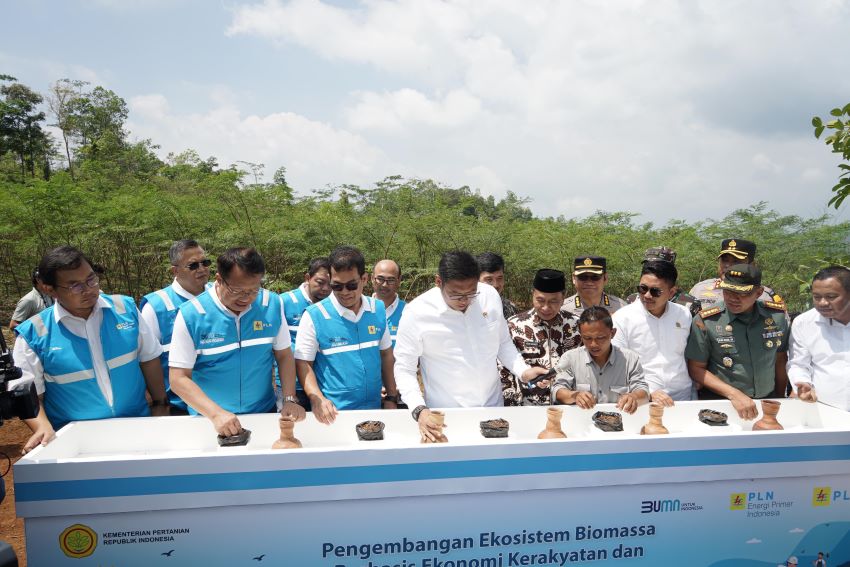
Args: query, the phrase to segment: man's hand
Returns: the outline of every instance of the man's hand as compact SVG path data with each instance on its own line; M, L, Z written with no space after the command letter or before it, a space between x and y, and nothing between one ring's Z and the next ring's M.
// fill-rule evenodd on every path
M674 401L665 391L661 390L657 390L651 394L650 399L652 401L660 404L666 407L670 407L674 405Z
M626 393L619 396L616 407L629 414L633 414L637 409L640 403L634 393Z
M758 410L754 401L743 393L739 392L739 393L730 397L729 399L741 419L748 420L752 420L756 418L758 414Z
M306 416L306 411L301 405L294 402L285 402L281 409L281 416L284 418L290 418L296 422L304 420Z
M223 410L212 416L211 420L218 434L226 437L238 434L242 429L241 423L236 415L230 412Z
M168 416L170 415L170 405L155 405L150 408L151 416L157 417Z
M310 396L311 408L314 415L318 421L324 424L330 424L335 421L338 411L332 402L323 396L314 394Z
M51 426L47 425L46 427L40 428L35 430L22 449L22 454L26 454L40 445L45 446L55 438L55 432Z
M814 388L811 384L807 383L798 383L797 386L797 395L799 399L803 401L812 403L817 401L817 396Z
M590 392L580 391L575 394L575 404L579 407L583 409L591 409L597 404L597 399Z
M423 439L426 439L432 442L437 442L438 437L442 434L442 429L431 417L431 411L428 409L423 409L419 415L418 422L420 433Z
M542 367L530 367L522 373L521 377L521 381L528 385L528 383L538 376L548 373L550 370Z

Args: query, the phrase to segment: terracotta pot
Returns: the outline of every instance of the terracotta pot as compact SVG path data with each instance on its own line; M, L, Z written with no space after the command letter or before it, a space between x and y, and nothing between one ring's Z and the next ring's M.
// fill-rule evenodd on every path
M648 423L642 427L640 433L643 435L648 435L669 434L669 430L662 424L662 418L664 411L664 406L653 401L649 406L649 413L650 417Z
M562 408L550 407L547 410L547 421L545 429L538 434L538 439L553 439L566 438L567 436L563 431L561 427L561 422L563 414Z
M445 427L445 415L442 411L432 410L429 417L430 420L438 425L440 429L440 434L436 436L436 441L431 441L424 437L420 438L422 443L444 443L449 442L447 438L442 432L443 427Z
M772 400L761 400L763 417L753 424L753 431L776 430L784 430L783 426L777 421L776 417L782 403Z
M272 446L273 449L289 449L302 448L301 442L293 436L295 422L292 418L279 417L280 437Z
M509 421L500 418L480 422L480 428L482 436L486 438L504 438L508 437L509 427Z

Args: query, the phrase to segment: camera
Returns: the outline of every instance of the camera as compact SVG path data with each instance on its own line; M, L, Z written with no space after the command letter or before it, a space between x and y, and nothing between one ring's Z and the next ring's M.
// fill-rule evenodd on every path
M34 418L38 415L39 409L38 397L36 392L35 385L32 381L26 382L9 389L9 382L21 377L22 373L20 369L15 367L13 359L1 332L0 335L0 427L4 420L8 420L16 417L20 419L29 419Z

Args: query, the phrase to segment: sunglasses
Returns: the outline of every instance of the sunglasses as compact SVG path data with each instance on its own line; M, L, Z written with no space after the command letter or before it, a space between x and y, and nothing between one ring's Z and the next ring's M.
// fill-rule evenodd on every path
M657 298L661 296L665 292L660 288L654 287L650 287L644 284L639 284L636 289L640 295L645 295L648 291L652 297Z
M211 265L212 261L209 259L203 259L205 260L192 262L184 266L191 271L195 271L201 267L201 266L208 267Z
M598 281L602 279L602 275L590 274L581 274L576 276L577 279L581 281Z
M342 289L346 289L349 291L354 291L358 289L360 282L358 281L350 281L345 283L331 283L330 286L331 289L338 292L344 290Z

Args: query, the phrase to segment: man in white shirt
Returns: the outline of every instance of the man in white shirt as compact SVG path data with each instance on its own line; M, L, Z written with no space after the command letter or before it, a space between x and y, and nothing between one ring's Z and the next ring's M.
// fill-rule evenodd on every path
M544 368L531 368L524 361L512 342L503 314L501 297L492 286L478 281L480 270L475 258L467 252L453 251L442 255L435 280L436 286L410 302L402 315L395 350L395 377L401 395L409 407L415 408L412 413L424 438L434 441L440 430L430 418L429 407L475 407L503 405L497 361L526 382L548 371ZM417 378L417 368L421 369L425 393L424 399Z
M168 360L173 327L180 305L204 292L209 280L211 261L197 241L189 239L183 239L173 243L169 250L170 270L175 279L169 286L145 295L140 302L142 318L160 343L163 351L160 358L163 370L171 415L187 415L187 408L185 402L171 391L168 375Z
M639 300L630 304L613 314L614 325L617 330L612 342L616 347L631 349L639 354L649 388L651 400L671 407L675 401L695 400L695 386L688 373L684 352L687 344L692 319L688 308L671 301L676 294L677 270L674 264L660 259L644 262L637 291Z
M34 380L41 404L38 416L25 421L33 432L23 449L25 453L40 444L45 446L54 436L54 432L70 421L167 414L166 394L159 359L161 347L141 318L133 298L117 295L108 296L100 293L98 276L83 253L69 245L50 250L42 259L37 270L44 288L54 299L54 305L33 316L16 327L17 338L13 354L15 363L22 371L22 380ZM145 394L146 388L153 401L153 412L149 409Z
M845 410L850 411L850 270L840 266L830 266L819 271L813 278L812 293L814 308L798 316L793 322L791 331L788 376L799 398L805 401L819 401Z

